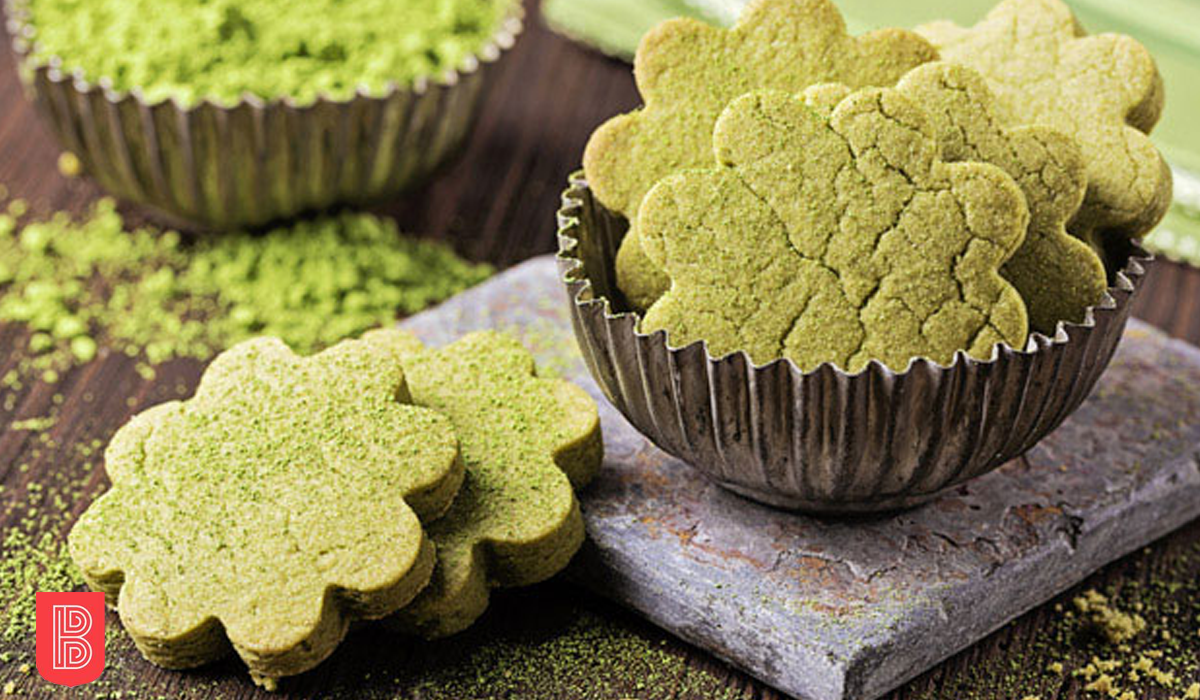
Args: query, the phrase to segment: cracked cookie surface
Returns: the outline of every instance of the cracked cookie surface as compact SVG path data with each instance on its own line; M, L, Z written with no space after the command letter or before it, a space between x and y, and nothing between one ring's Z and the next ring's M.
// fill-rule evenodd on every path
M994 164L1008 173L1021 188L1030 211L1030 222L1025 240L1001 270L1003 276L1018 289L1026 303L1031 329L1053 337L1058 321L1083 322L1087 308L1099 304L1107 287L1107 275L1102 260L1089 245L1068 233L1066 225L1081 207L1087 187L1086 163L1079 145L1070 136L1044 126L1006 128L994 108L994 98L981 75L967 67L939 62L918 67L898 83L897 90L923 107L930 117L936 131L942 159L948 162L980 162Z
M312 357L298 357L279 339L262 338L241 343L212 360L192 400L164 403L138 415L116 433L104 456L112 488L89 507L69 534L70 553L91 587L106 593L119 610L122 623L147 659L169 668L190 668L216 659L233 647L261 683L307 670L328 656L342 639L351 620L384 617L411 601L430 579L436 555L418 520L435 518L448 508L464 477L457 440L450 421L434 411L410 405L404 373L392 357L363 342L346 341Z
M848 35L844 20L831 0L757 0L748 7L735 27L725 30L691 19L669 20L645 35L636 54L634 71L644 108L608 121L591 136L584 157L584 169L591 187L600 203L630 220L632 228L621 249L618 261L618 284L636 308L646 308L665 289L666 279L659 270L648 264L640 247L636 214L645 194L661 179L683 168L707 166L711 161L712 128L729 101L756 89L774 89L796 93L817 82L837 82L856 87L892 85L911 68L938 57L934 49L916 33L900 29L886 29L855 37Z
M1087 169L1088 187L1085 203L1071 224L1071 231L1082 238L1117 236L1140 239L1162 219L1171 201L1171 175L1165 161L1147 136L1160 117L1164 103L1163 81L1149 52L1133 38L1113 33L1088 36L1062 0L1003 0L976 26L966 29L945 21L925 25L917 29L937 46L944 60L963 65L982 73L996 97L998 113L1008 126L1035 125L1049 126L1073 138L1082 146Z
M1025 306L1016 290L999 275L999 268L1022 243L1030 216L1019 188L1003 170L983 163L942 163L931 122L920 107L893 89L868 88L849 95L832 108L823 100L814 108L801 96L769 91L748 94L733 102L719 118L713 138L717 167L685 171L665 179L648 194L638 214L647 255L670 276L671 288L645 314L642 331L666 330L673 347L704 340L715 357L744 349L757 365L787 357L805 371L827 362L856 372L875 359L899 372L918 356L947 364L959 349L979 358L990 357L997 342L1023 347L1028 325Z

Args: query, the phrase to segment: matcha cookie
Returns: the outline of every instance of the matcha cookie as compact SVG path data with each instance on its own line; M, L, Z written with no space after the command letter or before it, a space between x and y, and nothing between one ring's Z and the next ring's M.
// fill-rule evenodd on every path
M647 196L638 215L645 251L673 280L669 291L647 311L642 331L667 330L673 347L704 340L715 357L743 349L757 365L786 357L806 371L828 361L848 371L859 371L872 359L902 371L913 358L924 357L946 365L960 349L979 359L990 357L997 342L1023 348L1027 332L1026 310L1018 292L999 275L999 268L1022 243L1030 217L1019 187L999 167L979 163L946 164L940 159L933 126L923 109L893 89L869 88L853 93L825 115L797 96L779 92L753 92L731 103L713 131L717 167L681 172L662 181Z
M1058 321L1082 322L1087 308L1099 303L1107 287L1107 276L1101 259L1087 244L1067 233L1066 224L1081 206L1087 187L1086 167L1080 147L1070 137L1046 127L1034 126L1006 129L995 110L994 99L981 75L969 68L945 63L930 63L916 69L899 82L897 90L921 106L929 115L938 137L942 160L949 162L971 161L994 164L1009 174L1022 189L1031 217L1025 241L1000 272L1021 293L1028 310L1031 329L1053 336Z
M825 118L829 118L840 103L852 94L854 90L844 84L832 83L815 84L807 89L800 95L805 104Z
M278 339L264 338L241 343L213 360L191 401L164 403L137 416L118 432L106 451L106 468L113 486L82 515L69 536L70 553L90 586L106 593L118 609L124 626L148 660L171 669L193 667L221 657L232 644L257 681L271 687L277 678L307 671L328 656L342 639L351 620L383 617L408 604L428 582L437 557L419 522L444 513L462 482L463 467L451 421L432 410L411 406L404 375L394 358L365 342L344 342L310 358L299 357Z
M1088 188L1085 203L1071 224L1072 232L1084 238L1112 236L1139 238L1152 229L1167 211L1171 198L1171 174L1164 160L1147 136L1161 115L1164 97L1162 79L1149 52L1131 37L1113 34L1087 36L1062 0L1004 0L973 28L961 28L947 22L931 23L918 30L936 44L945 60L970 67L982 73L996 97L997 113L1007 126L1040 125L1051 127L1071 137L1082 147L1087 168Z
M692 19L666 21L643 37L633 67L638 86L646 107L608 121L592 135L583 158L587 179L601 204L631 220L632 228L623 245L618 262L618 283L630 302L639 309L647 307L666 287L666 278L646 262L639 246L635 217L644 196L659 180L683 168L707 166L711 161L712 128L721 112L734 98L757 89L774 89L797 93L814 83L837 82L853 87L894 85L909 69L938 57L935 50L921 37L905 30L887 29L856 37L847 34L843 18L830 0L755 0L733 29L720 29Z
M365 339L391 351L404 366L415 403L449 415L460 437L467 472L462 489L445 516L427 527L436 546L438 563L429 586L393 619L398 627L432 638L446 636L468 628L487 608L490 587L529 585L553 576L565 567L584 540L584 525L573 490L587 484L601 464L603 449L596 403L581 389L565 380L537 378L531 354L514 339L492 332L474 333L442 349L425 349L417 339L401 331L391 330L370 333Z

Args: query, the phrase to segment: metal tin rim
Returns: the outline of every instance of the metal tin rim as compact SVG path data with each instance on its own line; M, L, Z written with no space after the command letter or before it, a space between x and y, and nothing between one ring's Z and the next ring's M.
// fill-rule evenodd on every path
M948 366L919 357L897 372L876 361L852 374L827 363L804 373L786 358L756 366L743 351L714 358L703 341L680 347L670 345L666 332L641 333L636 312L620 310L599 288L616 286L610 270L596 271L596 248L614 244L590 240L583 217L601 205L593 203L585 178L579 173L572 176L559 213L559 268L568 291L575 330L590 371L617 408L660 447L742 495L777 506L837 514L896 509L914 505L1025 452L1058 425L1084 401L1110 360L1153 256L1135 246L1099 305L1089 309L1082 324L1060 322L1053 337L1033 332L1022 350L998 344L989 359L979 360L959 351ZM919 460L910 445L888 445L896 454L873 454L871 445L849 444L855 439L868 442L888 431L904 433L914 421L895 412L914 407L913 393L926 397L925 409L957 405L975 409L975 424L962 428L958 438L921 444L933 465L926 481L912 475L916 488L897 487L896 460ZM782 449L768 440L777 421L815 421L848 443L776 430L776 437L795 442L782 458L769 453ZM844 410L850 415L801 416L799 407L786 405L804 399L818 412ZM827 472L828 488L809 491L813 470ZM732 448L711 434L729 430L726 440L746 442ZM838 482L842 467L856 483L846 486ZM687 396L704 396L704 406L686 401ZM945 480L937 480L941 462L948 464ZM971 435L988 448L962 438ZM951 420L932 415L925 421ZM690 383L700 388L681 392ZM745 424L728 429L726 422Z
M77 154L87 173L112 194L148 207L169 225L209 231L254 227L343 204L363 205L419 185L458 152L469 136L493 76L523 29L524 8L516 1L490 42L456 69L406 87L394 83L377 95L359 88L357 95L335 100L325 96L304 104L287 97L265 101L249 95L228 106L205 100L184 107L174 97L147 104L139 91L117 92L103 81L95 84L31 56L35 31L27 21L27 0L2 0L9 10L9 27L20 76L39 113L65 149Z
M32 52L36 39L36 28L29 22L28 0L3 0L11 46L21 65L34 70L45 69L53 83L70 83L73 89L83 93L101 92L106 100L117 103L130 98L149 108L168 103L181 112L192 112L204 109L235 110L245 105L260 109L280 105L299 110L313 109L333 105L347 105L361 99L384 101L402 92L424 94L434 87L450 87L458 84L467 75L477 72L482 65L497 62L503 54L513 47L524 28L524 8L520 2L512 0L508 12L491 38L458 66L448 69L439 75L423 76L408 85L389 80L382 91L373 92L361 85L349 97L341 98L320 94L315 100L300 102L286 95L267 100L245 91L235 103L229 104L205 98L184 106L173 96L154 102L147 102L139 89L115 90L107 77L101 77L93 82L86 79L81 68L64 73L62 57L55 56L45 61L34 61Z

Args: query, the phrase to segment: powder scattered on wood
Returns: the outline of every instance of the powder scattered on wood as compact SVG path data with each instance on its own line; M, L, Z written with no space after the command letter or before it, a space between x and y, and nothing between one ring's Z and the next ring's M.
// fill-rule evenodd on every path
M176 358L206 359L241 340L258 335L276 335L306 354L444 299L490 276L490 266L469 264L444 245L405 237L391 221L361 213L350 213L300 222L262 234L238 233L185 242L178 233L146 227L127 230L112 201L104 199L79 221L61 212L46 220L23 222L24 205L14 202L0 219L0 321L19 322L31 329L23 371L4 377L5 388L17 388L32 372L51 382L72 366L86 363L110 349L156 364Z
M951 662L954 672L937 671L933 680L913 683L911 696L915 700L939 700L948 696L961 700L993 700L998 697L1077 697L1099 700L1141 700L1152 697L1186 700L1192 684L1200 685L1200 645L1193 640L1200 620L1200 543L1186 541L1195 535L1182 533L1167 540L1165 555L1154 555L1149 549L1123 563L1120 587L1087 589L1066 595L1038 619L1028 638L1022 628L1012 627L997 633L998 640L983 645L999 644L1008 663L980 662L976 652L965 662Z
M57 166L59 173L65 177L70 178L78 177L83 172L82 164L78 157L71 151L63 151L60 155L57 161Z
M54 426L57 421L57 417L53 416L46 416L44 417L30 418L16 421L9 425L9 430L14 431L24 431L39 432L47 430Z
M0 640L10 643L27 640L33 634L35 617L35 593L39 591L70 591L82 584L82 580L67 554L65 543L53 533L46 532L34 537L19 529L11 529L0 534L4 556L0 560L0 588L3 606L0 610Z
M1094 589L1090 589L1074 599L1073 604L1077 611L1089 622L1091 626L1113 643L1118 644L1128 641L1142 632L1146 627L1146 622L1139 613L1129 614L1111 606L1107 597Z
M516 634L498 636L472 648L469 642L447 640L434 652L459 644L470 650L450 663L435 663L405 684L407 691L392 698L420 698L424 700L456 700L491 697L530 700L559 700L565 687L576 700L612 700L616 698L636 698L640 700L667 700L671 698L694 697L709 700L733 700L744 696L742 691L719 675L689 663L682 653L582 607L551 603L548 612L564 624L553 636Z

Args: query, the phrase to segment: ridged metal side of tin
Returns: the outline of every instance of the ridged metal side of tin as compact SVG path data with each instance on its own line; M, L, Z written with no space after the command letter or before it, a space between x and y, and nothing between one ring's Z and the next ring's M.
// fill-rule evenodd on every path
M805 373L785 359L756 367L743 352L713 358L703 343L671 348L665 332L639 333L637 313L623 312L613 262L628 222L595 203L584 179L575 176L559 210L559 267L569 293L574 329L588 367L610 401L636 427L660 447L739 494L779 507L833 514L863 513L908 507L930 499L946 489L987 472L1024 453L1053 430L1084 401L1111 360L1152 257L1137 248L1098 307L1090 309L1083 324L1061 324L1054 338L1034 333L1025 351L999 345L990 361L980 361L959 353L949 367L918 358L902 373L876 362L854 375L827 364Z
M22 0L6 0L9 30L23 81L40 111L64 148L77 154L89 174L114 195L152 207L172 218L219 229L257 225L338 204L362 204L415 186L458 150L474 123L487 84L499 62L516 41L523 28L523 10L518 2L491 41L475 56L458 69L409 87L392 86L382 95L374 96L361 91L348 101L323 98L302 106L285 99L266 102L248 94L231 108L206 101L186 108L171 100L148 105L137 93L114 92L103 84L90 84L79 75L64 73L58 60L41 65L30 58L35 36Z

